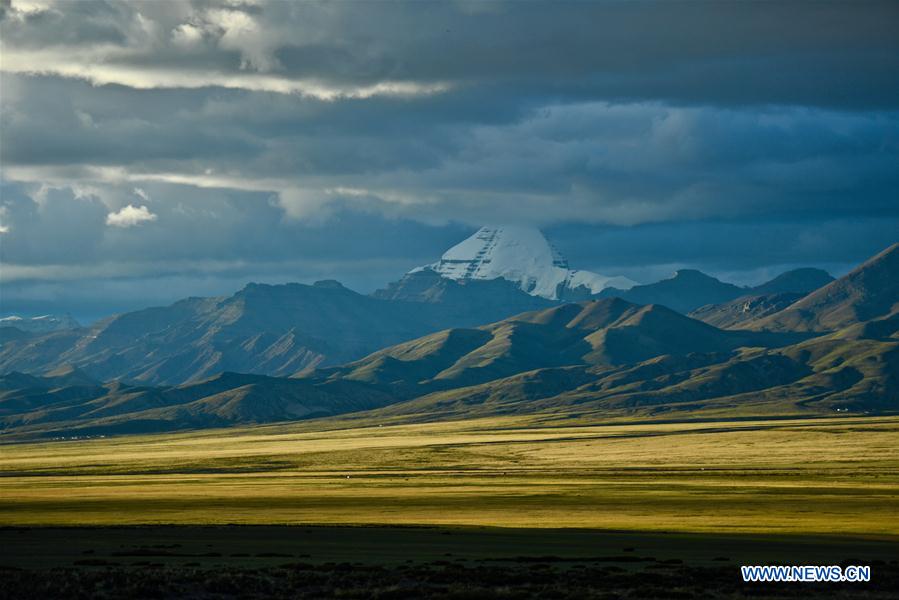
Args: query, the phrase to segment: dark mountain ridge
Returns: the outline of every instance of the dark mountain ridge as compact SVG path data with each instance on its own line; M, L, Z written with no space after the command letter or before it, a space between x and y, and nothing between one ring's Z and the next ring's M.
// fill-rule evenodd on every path
M38 431L61 435L96 435L181 430L312 418L376 408L395 401L383 392L361 383L349 381L325 382L226 372L204 381L181 386L138 386L119 383L101 384L74 383L60 388L49 378L40 378L14 373L0 377L0 430L21 432Z
M433 307L417 303L388 302L359 294L338 285L328 283L312 285L293 284L279 285L250 284L228 298L188 298L167 307L150 308L108 318L90 327L18 340L4 340L0 352L2 371L44 372L64 364L74 364L100 380L119 379L152 383L179 383L199 380L228 370L285 375L323 363L341 363L378 349L443 327L442 315Z
M386 288L374 292L372 296L383 300L432 304L440 305L442 310L448 314L467 319L472 317L472 308L476 306L478 311L479 323L496 321L518 313L553 306L557 302L523 292L517 284L500 278L489 280L455 280L446 278L429 268L425 268L407 274L397 281L389 284Z
M806 294L832 281L833 277L821 269L802 268L785 272L769 281L754 287L742 287L727 283L693 269L684 269L677 271L673 277L650 284L635 286L627 291L609 287L601 291L598 297L618 297L639 304L661 304L686 314L705 306L732 302L738 298L780 293Z
M739 347L771 347L796 342L800 338L791 334L723 331L659 305L638 306L614 297L559 306L523 314L475 329L447 330L379 351L361 360L339 367L319 370L311 376L330 380L347 379L379 386L401 396L477 384L515 374L543 368L573 366L607 367L637 362L661 355L684 355L695 353L729 352Z
M790 293L795 294L799 293L806 294L828 284L834 280L833 276L823 270L814 268L799 268L782 273L771 280L765 283L749 288L749 295L753 296Z
M802 331L831 331L849 326L853 324L886 316L899 310L899 243L896 243L869 259L845 276L807 295L784 310L750 323L746 326L755 329Z

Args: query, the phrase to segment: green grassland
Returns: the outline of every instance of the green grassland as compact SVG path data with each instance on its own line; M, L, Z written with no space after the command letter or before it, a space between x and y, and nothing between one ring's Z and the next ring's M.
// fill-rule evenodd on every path
M659 532L854 536L895 541L899 525L899 417L857 417L781 420L550 426L527 419L510 417L438 423L344 428L334 421L196 432L0 446L0 525L238 524L486 526L524 528L571 528Z

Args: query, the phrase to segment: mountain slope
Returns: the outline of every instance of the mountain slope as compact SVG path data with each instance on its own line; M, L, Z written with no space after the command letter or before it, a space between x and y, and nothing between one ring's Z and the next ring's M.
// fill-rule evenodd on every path
M899 242L873 257L843 277L811 293L780 312L751 322L747 326L753 329L763 329L777 331L833 331L861 321L867 321L887 315L899 309Z
M370 412L344 418L396 422L416 422L530 414L546 422L575 419L580 422L594 422L617 417L662 418L827 415L837 413L896 413L899 409L899 340L812 340L776 349L746 349L731 353L693 354L682 356L665 355L618 367L594 367L576 366L538 369L478 384L433 392Z
M784 272L773 279L767 282L751 288L748 295L757 296L764 295L788 293L807 294L834 281L834 277L824 270L812 268L801 268Z
M615 298L559 306L523 314L475 329L444 331L379 351L365 358L341 367L321 370L310 376L332 380L347 379L379 386L400 397L409 397L436 390L473 385L539 369L572 366L596 367L621 365L663 355L685 355L693 353L726 353L743 346L766 347L786 344L798 340L794 335L723 331L661 306L638 306Z
M363 356L377 349L445 327L478 323L480 317L473 311L444 315L438 307L420 303L390 302L358 294L334 282L320 282L314 285L289 284L276 286L251 284L229 298L189 298L167 307L151 308L115 316L88 328L19 339L4 339L0 349L0 371L46 372L64 364L76 365L100 380L120 379L158 384L168 384L195 381L229 370L274 375L286 375L321 364L337 364Z
M715 304L730 301L746 293L746 289L722 281L696 270L684 269L676 272L674 277L650 284L634 286L628 290L609 288L602 290L599 297L618 297L637 304L661 304L685 314L707 304Z
M518 313L549 307L556 304L551 300L525 293L516 283L500 278L485 280L471 279L455 280L444 277L430 268L424 268L406 274L401 280L390 284L386 288L373 293L373 297L385 300L407 302L416 302L439 305L442 314L475 324L487 323L499 320Z
M689 316L720 328L737 328L755 320L774 314L788 307L806 295L801 293L792 293L788 292L753 296L743 296L728 302L706 305L690 312Z
M264 423L320 417L381 407L395 401L388 394L359 383L347 381L323 382L231 373L224 373L212 379L189 385L173 387L149 387L120 384L52 386L38 377L26 382L19 373L0 377L0 430L7 434L26 435L33 432L43 436L115 434L220 427L236 424Z
M690 312L689 316L720 328L738 328L749 322L755 321L783 310L809 293L834 281L833 277L825 271L818 269L804 268L785 272L766 283L747 289L747 293L731 301L703 306Z
M742 287L727 283L693 269L684 269L677 271L673 277L650 284L634 286L627 291L610 287L600 292L599 297L618 297L639 304L661 304L686 314L711 305L722 305L722 312L734 313L733 308L725 306L735 302L741 303L746 299L777 294L806 294L834 280L826 271L812 268L803 268L784 272L773 279L754 287ZM708 322L717 326L722 326L712 317ZM702 314L714 312L710 309Z

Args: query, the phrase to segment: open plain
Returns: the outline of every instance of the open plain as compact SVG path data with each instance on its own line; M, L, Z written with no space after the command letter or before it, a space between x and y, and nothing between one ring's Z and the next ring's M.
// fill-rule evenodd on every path
M0 450L0 525L232 524L449 525L610 529L647 531L820 534L899 537L899 417L560 426L529 426L525 420L493 419L441 423L336 429L339 421L159 435L5 445Z

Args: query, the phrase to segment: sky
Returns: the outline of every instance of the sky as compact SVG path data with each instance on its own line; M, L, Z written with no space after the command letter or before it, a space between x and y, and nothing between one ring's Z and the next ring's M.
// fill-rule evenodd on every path
M899 2L474 2L296 2L257 0L130 1L94 0L0 0L0 314L70 312L83 321L191 296L230 294L249 282L337 280L367 293L438 256L482 225L510 223L540 226L575 267L650 282L689 266L740 284L754 284L795 266L819 266L839 275L899 238Z

